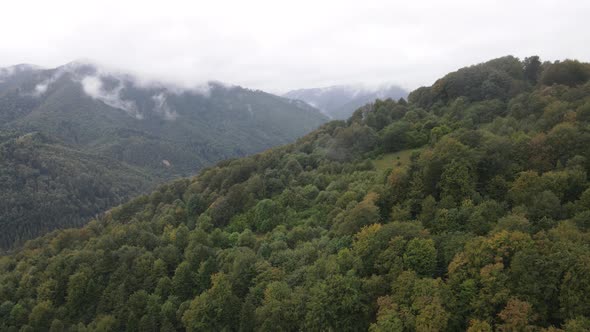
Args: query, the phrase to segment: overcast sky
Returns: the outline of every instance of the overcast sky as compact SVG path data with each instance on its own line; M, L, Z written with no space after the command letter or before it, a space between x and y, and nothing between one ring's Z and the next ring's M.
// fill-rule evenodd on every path
M53 0L35 1L2 1L0 24L0 67L26 62L51 68L78 59L88 59L118 69L123 69L147 78L168 80L187 85L216 80L279 93L290 89L352 83L380 84L395 83L410 89L429 84L445 73L467 65L510 54L520 57L537 54L544 60L571 58L590 61L590 0L538 1L413 0L399 1L324 1L320 0L274 1L241 0L177 1L171 0L153 1L67 1Z

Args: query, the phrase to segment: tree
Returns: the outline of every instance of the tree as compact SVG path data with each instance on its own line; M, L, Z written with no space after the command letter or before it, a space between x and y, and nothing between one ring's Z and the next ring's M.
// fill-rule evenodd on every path
M564 327L566 332L584 332L590 330L590 319L582 316L579 317L575 319L573 319L567 320Z
M490 324L489 323L485 321L475 320L471 320L469 324L469 329L468 327L467 332L492 332L492 328Z
M188 201L187 206L187 210L188 216L195 219L202 213L206 211L207 207L207 203L200 195L196 194L192 195Z
M587 256L581 256L576 259L575 264L569 269L568 269L563 277L560 289L559 299L561 306L561 310L563 317L573 319L579 316L583 316L590 312L590 298L586 295L590 290L590 280L588 277L590 274L590 258Z
M268 232L278 225L284 220L283 215L283 210L280 205L276 202L270 199L264 199L257 203L256 207L254 209L254 224L257 230L261 232Z
M441 332L446 330L449 315L438 301L434 301L434 302L425 306L416 317L416 331Z
M371 324L369 330L371 332L400 332L404 331L404 325L402 321L398 312L398 308L397 304L393 303L392 299L388 296L384 297L380 297L377 302L379 309L378 308L377 318L376 322Z
M509 332L531 331L533 327L529 324L533 321L533 311L531 305L528 303L511 297L506 306L497 316L504 322L498 326L498 331Z
M373 224L378 223L380 219L380 215L378 207L375 205L378 195L374 193L368 193L362 201L355 205L346 215L342 223L335 226L335 231L340 235L349 234L353 234L359 231L362 227Z
M382 134L382 143L386 151L393 152L400 151L408 148L409 138L408 140L407 134L410 130L410 123L403 121L397 121L384 128Z
M541 63L538 56L534 56L528 57L524 59L523 63L524 71L525 78L533 85L537 83L541 70Z
M89 326L93 331L98 332L105 332L114 331L118 329L119 325L119 323L116 318L110 315L103 315L105 316L100 316Z
M437 253L433 239L424 239L416 238L409 241L404 254L403 255L404 266L408 269L413 270L421 276L431 276L435 273Z
M89 269L82 269L81 271L77 272L69 277L67 289L66 304L69 314L74 317L79 314L85 312L90 312L90 309L96 305L95 296L96 286L92 280L92 271Z
M34 306L29 316L29 322L33 328L38 329L46 329L51 324L54 309L50 301L43 301Z
M300 305L294 297L294 291L284 282L273 282L268 285L265 290L262 305L255 310L255 315L257 324L257 330L266 331L296 331L300 329L298 327L301 322L300 312L298 310Z
M569 86L575 86L587 82L590 78L590 64L582 63L576 60L566 60L561 62L557 61L552 64L546 69L544 71L541 77L541 82L545 85L561 84Z
M236 331L239 325L240 301L238 297L232 293L232 285L227 275L219 273L212 276L212 287L192 300L189 307L182 317L182 322L187 331Z
M446 165L440 179L439 187L441 191L441 200L445 201L447 200L451 202L457 203L471 195L475 189L475 181L473 173L469 165L462 161L453 160L450 164Z
M15 326L20 326L24 325L27 321L27 318L29 314L26 308L24 308L22 304L18 303L12 307L12 308L9 315L9 320L10 325Z
M173 277L171 282L173 294L183 301L188 299L192 297L195 283L195 276L191 269L190 265L186 262L182 262L176 269Z
M336 275L327 280L317 284L310 289L310 297L307 306L304 329L309 330L321 330L330 329L336 331L352 331L365 330L368 328L367 313L367 308L363 303L363 294L360 288L360 282L356 277Z
M62 321L58 319L54 319L51 324L50 329L49 327L49 332L63 332L65 331L65 327L63 322Z

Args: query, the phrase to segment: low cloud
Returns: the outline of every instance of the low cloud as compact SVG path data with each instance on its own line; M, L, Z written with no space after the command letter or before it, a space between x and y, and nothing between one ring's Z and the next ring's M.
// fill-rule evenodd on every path
M92 2L56 0L36 3L34 12L29 1L5 1L3 11L7 13L0 22L0 39L2 43L0 66L26 62L55 67L73 59L90 57L101 64L131 72L149 80L172 82L182 87L191 87L214 79L276 93L283 93L293 89L345 84L359 81L369 83L394 82L408 89L431 84L442 75L459 68L509 54L523 58L537 53L544 60L573 58L590 61L590 45L587 41L584 22L590 14L590 2L581 0L563 1L552 0L534 1L477 1L459 0L439 1L427 0L405 1L374 0L361 2L328 0L324 1L210 1L206 3L177 0L162 2L141 2L141 13L137 12L138 2L108 0Z
M131 116L137 119L144 119L146 111L150 111L170 121L175 120L179 114L170 106L167 99L171 95L180 95L186 93L195 94L206 97L210 96L211 84L227 86L219 82L194 84L190 86L183 86L172 82L158 81L154 79L141 78L135 75L112 69L87 61L75 61L54 69L52 75L36 84L32 91L20 93L27 96L41 97L47 93L51 85L67 74L71 80L80 84L85 94L110 106L124 111ZM159 91L151 97L155 107L150 110L140 110L136 102L122 97L122 91L131 86L141 89ZM0 79L14 72L11 66L6 68L0 68ZM110 84L104 84L107 79Z
M143 115L139 111L137 105L132 101L122 99L120 95L121 91L125 86L125 82L120 79L116 79L117 85L113 88L106 90L103 84L102 77L109 74L102 73L102 70L89 63L79 62L72 62L56 68L54 73L48 78L36 84L32 91L24 94L35 97L40 97L46 94L50 86L68 73L72 80L81 84L84 92L89 96L102 102L109 106L123 110L131 116L137 119L143 119ZM94 75L86 75L85 72L94 72Z
M82 84L83 90L86 94L93 98L101 101L111 107L123 110L137 119L143 119L144 117L140 112L134 101L127 100L123 100L120 95L121 90L124 88L124 83L119 81L116 87L107 91L104 87L100 76L86 76L79 82Z
M40 96L44 94L47 90L49 85L49 83L45 82L46 83L37 84L34 89L33 91L33 95L36 96Z
M62 77L65 74L71 71L67 66L63 66L56 69L54 73L48 78L35 85L34 89L28 95L36 97L40 97L46 93L51 84L52 84Z
M8 67L6 68L0 68L0 83L4 82L4 79L9 77L13 74L14 70L13 67Z
M174 120L177 118L178 114L173 110L170 107L167 103L166 96L163 92L159 94L155 95L152 98L153 102L154 100L155 106L154 111L159 114L163 116L165 120Z

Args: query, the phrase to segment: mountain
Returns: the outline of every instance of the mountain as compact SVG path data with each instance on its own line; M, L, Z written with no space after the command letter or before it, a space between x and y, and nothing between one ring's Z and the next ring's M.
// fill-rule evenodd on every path
M7 248L15 241L20 242L58 227L78 226L96 214L173 177L190 175L220 160L252 154L277 145L288 143L316 128L328 119L320 112L305 104L263 92L212 82L189 89L158 82L144 82L128 74L109 71L97 65L81 62L75 62L53 69L42 69L28 64L0 69L0 133L4 133L2 166L11 176L0 177L0 197L9 198L0 203L0 225L6 230L0 237L0 247ZM28 135L45 139L25 144L19 137ZM73 179L92 177L93 184ZM42 193L44 198L36 200L30 198Z
M590 65L572 60L542 64L536 56L521 60L508 56L459 70L411 93L408 101L378 100L359 109L346 121L332 121L295 142L244 158L223 161L191 178L178 179L101 215L83 228L56 231L27 243L22 249L0 258L0 328L7 331L27 330L142 331L260 331L273 330L298 331L586 331L590 329L590 188Z
M0 128L23 131L39 131L72 145L83 146L86 150L146 168L165 177L191 174L214 161L258 152L278 144L285 144L317 127L327 119L309 106L266 93L212 82L189 89L156 82L142 82L127 74L109 72L92 64L76 62L54 69L42 70L26 65L14 66L12 76L2 75L0 86Z
M3 231L0 235L0 248L9 248L23 243L27 240L46 233L56 228L66 228L83 225L98 213L126 201L132 196L148 191L154 186L155 178L145 171L113 159L83 152L64 145L39 133L30 133L25 135L11 134L0 137L0 223Z
M351 116L355 110L364 105L377 99L386 99L391 98L397 100L401 98L407 98L408 92L399 87L394 85L377 88L370 88L359 85L341 85L322 88L301 89L290 91L283 95L284 97L296 100L301 100L319 109L325 114L334 119L346 119Z

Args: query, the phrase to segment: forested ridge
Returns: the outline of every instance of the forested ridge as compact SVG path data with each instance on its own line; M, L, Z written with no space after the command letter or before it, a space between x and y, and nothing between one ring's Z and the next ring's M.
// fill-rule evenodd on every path
M590 65L573 60L540 63L538 56L521 60L508 56L459 70L409 95L408 101L378 100L359 109L346 121L332 121L294 143L249 157L224 161L192 178L179 179L107 212L83 228L58 231L28 242L20 251L0 257L0 329L8 331L365 331L590 331L590 189L587 177L590 166Z
M263 92L211 82L201 89L183 89L162 83L141 83L133 77L119 73L111 73L99 66L87 63L74 62L54 69L45 69L24 65L11 67L0 80L0 226L3 231L0 235L0 251L17 247L25 241L57 229L82 226L93 216L136 196L153 190L157 185L175 178L192 175L202 168L228 158L239 157L259 152L271 147L292 142L325 122L328 118L310 106Z

